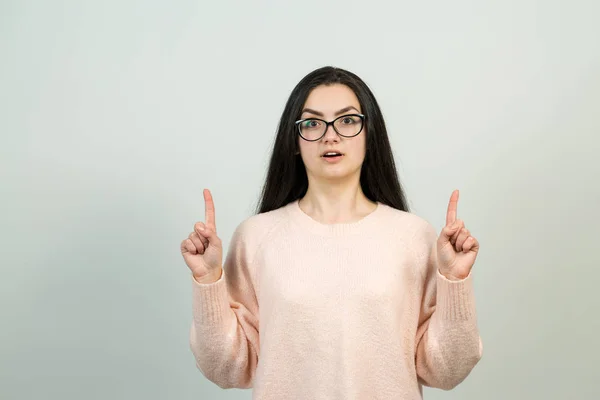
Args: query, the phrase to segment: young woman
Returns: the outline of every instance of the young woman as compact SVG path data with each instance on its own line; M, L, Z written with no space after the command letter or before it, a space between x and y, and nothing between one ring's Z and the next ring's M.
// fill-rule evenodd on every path
M180 244L183 257L192 274L193 310L190 343L198 368L210 380L223 388L254 388L253 399L422 399L422 385L449 390L464 380L482 356L482 347L477 325L471 271L480 245L457 216L458 190L451 193L445 226L439 236L429 222L410 212L398 177L381 111L371 91L358 76L341 68L325 67L309 73L292 91L281 118L258 213L244 220L235 230L224 265L222 243L217 235L214 204L210 192L205 189L205 223L197 222L192 233Z

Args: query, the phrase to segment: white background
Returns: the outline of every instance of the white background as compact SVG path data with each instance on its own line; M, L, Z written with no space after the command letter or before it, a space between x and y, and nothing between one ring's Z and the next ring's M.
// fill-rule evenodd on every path
M413 210L441 229L452 189L460 189L459 215L483 246L475 266L476 297L485 356L464 383L451 392L426 389L426 399L600 399L599 278L600 167L594 159L600 150L600 4L596 1L319 1L288 2L98 1L11 1L0 2L0 399L250 399L251 391L221 390L198 372L188 343L191 314L191 283L178 246L204 214L202 188L210 188L215 200L219 233L227 245L236 226L253 212L265 174L277 123L290 91L303 76L319 66L334 65L357 73L372 88L385 115L401 179Z

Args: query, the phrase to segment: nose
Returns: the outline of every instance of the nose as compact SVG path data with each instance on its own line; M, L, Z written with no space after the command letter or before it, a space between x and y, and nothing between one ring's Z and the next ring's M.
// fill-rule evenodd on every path
M326 143L331 142L339 142L340 138L336 131L334 130L333 125L329 125L326 129L325 136L324 134L323 139Z

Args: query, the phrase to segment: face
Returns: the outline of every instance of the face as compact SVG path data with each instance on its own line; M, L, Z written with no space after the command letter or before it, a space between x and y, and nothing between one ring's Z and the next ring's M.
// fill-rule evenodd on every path
M365 156L366 146L366 127L364 126L358 135L353 137L341 137L330 125L322 138L315 141L307 141L298 136L300 152L303 161L306 168L309 179L342 179L354 176L359 178L362 164ZM305 103L300 119L317 118L327 121L332 121L341 116L352 114L362 114L359 102L353 90L342 84L322 85L312 90ZM335 127L343 134L352 132L352 125L358 123L355 127L360 126L360 121L353 117L339 119ZM324 153L333 151L343 154L337 157L327 157ZM316 122L307 125L307 129L311 126L315 127L323 123Z

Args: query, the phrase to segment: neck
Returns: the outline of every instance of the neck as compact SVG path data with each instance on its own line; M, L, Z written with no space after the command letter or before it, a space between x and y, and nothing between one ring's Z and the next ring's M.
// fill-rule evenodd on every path
M309 181L308 191L303 198L299 200L299 206L304 212L317 221L325 224L348 223L357 221L374 211L377 206L375 202L370 201L363 193L358 177L351 182L331 181Z

